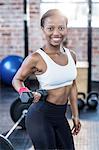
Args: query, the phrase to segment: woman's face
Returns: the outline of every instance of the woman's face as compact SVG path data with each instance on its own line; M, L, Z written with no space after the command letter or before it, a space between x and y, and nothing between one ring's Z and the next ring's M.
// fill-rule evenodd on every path
M53 46L59 46L63 41L63 40L67 33L66 18L64 16L60 15L55 15L45 18L44 25L44 27L42 29L44 33L46 39L49 44Z

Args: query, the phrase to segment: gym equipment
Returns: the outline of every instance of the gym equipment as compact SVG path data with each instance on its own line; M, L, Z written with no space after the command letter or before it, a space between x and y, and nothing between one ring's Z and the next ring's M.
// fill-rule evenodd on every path
M22 92L20 95L20 99L22 103L32 103L33 101L33 95L31 91L29 92Z
M32 103L33 101L33 97L34 99L32 92L30 91L28 92L22 92L20 95L20 99L22 103ZM48 94L46 90L40 89L38 89L34 92L37 92L41 94L41 96L40 100L45 100L47 98Z
M81 92L78 92L78 100L77 98L78 109L81 110L84 108L85 104L85 100L86 96L85 93Z
M0 64L1 68L1 80L6 84L11 85L12 84L12 80L15 74L19 68L22 63L23 59L22 57L14 55L10 55L6 57L1 61L1 66Z
M0 150L14 150L14 148L11 143L5 136L1 135L0 136Z
M16 123L21 116L21 115L24 110L28 110L29 107L32 103L34 98L32 92L31 91L29 92L22 92L19 98L16 99L12 104L10 108L10 113L12 120ZM39 92L41 95L41 99L39 100L45 100L45 98L46 98L48 94L47 91L42 89L43 90L39 89L35 91ZM25 119L26 118L22 119L20 123L18 125L22 127L24 130L25 128Z
M24 98L26 99L27 97L28 99L28 103L22 103L21 99L19 98L16 99L11 105L10 110L10 114L12 119L15 123L14 125L4 137L4 135L0 135L0 150L14 150L14 148L12 144L11 143L8 138L16 128L17 126L21 126L24 130L25 128L25 118L27 114L28 109L32 102L33 101L33 94L32 97L32 101L30 100L29 101L29 97L31 99L31 96L28 95L28 98L25 94Z
M26 103L22 103L20 98L17 98L12 104L10 108L10 113L12 120L16 123L21 116L24 110L28 110L28 109L31 104L31 102L29 103L30 102ZM21 126L23 130L24 128L25 130L25 118L24 118L19 122L18 126ZM32 99L32 101L33 101L33 100Z
M14 150L14 148L10 141L9 142L8 138L16 128L20 123L24 117L25 117L27 113L27 109L24 109L21 114L21 116L14 125L4 137L4 135L0 135L0 150ZM17 104L17 108L18 110L18 106Z
M96 109L97 105L98 105L99 95L97 92L93 91L89 93L87 97L87 104L90 109Z
M25 118L27 114L28 109L31 104L33 101L33 96L32 92L23 92L22 94L24 95L21 97L22 99L19 98L16 99L12 104L10 108L10 114L12 119L15 123L15 124L9 131L6 135L7 136L1 135L0 136L0 150L14 150L14 148L10 141L9 142L8 138L16 128L17 126L21 126L24 130L25 128ZM43 99L43 96L47 96L47 91L45 90L38 90L38 92L42 92L41 93ZM24 100L23 100L24 98L25 99L25 103ZM23 101L23 103L21 102Z

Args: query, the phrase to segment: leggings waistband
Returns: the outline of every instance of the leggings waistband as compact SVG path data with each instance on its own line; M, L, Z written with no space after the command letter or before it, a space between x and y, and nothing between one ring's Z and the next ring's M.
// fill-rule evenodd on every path
M47 115L48 114L56 116L60 116L64 114L65 114L67 105L67 103L62 105L58 105L47 101L40 101L36 103L34 103L34 107L38 108L36 109L38 110L45 113Z

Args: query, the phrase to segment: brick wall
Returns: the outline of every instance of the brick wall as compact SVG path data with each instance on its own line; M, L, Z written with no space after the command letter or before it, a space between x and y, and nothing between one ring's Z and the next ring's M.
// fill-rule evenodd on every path
M93 29L93 41L92 39L93 44L92 42L93 46L91 47L93 47L92 52L92 80L95 81L99 81L99 28L95 28L97 29Z
M24 56L24 13L23 4L23 0L7 0L9 1L4 0L0 0L0 59L1 59L8 55L15 54L19 55ZM30 52L32 49L37 49L39 46L41 39L40 29L39 24L40 4L40 0L34 1L36 0L31 0L29 1L30 5L30 19L29 36L29 48Z
M34 51L40 47L42 43L42 39L40 25L40 0L30 0L30 20L29 35L29 50L30 52Z
M23 38L23 34L24 36L23 31L23 4L22 0L12 0L14 1L10 0L6 1L7 0L0 0L0 59L1 59L7 55L11 54L15 54L22 55L24 47Z
M23 11L24 13L23 6L23 0L7 0L9 1L4 0L0 0L0 60L2 60L5 56L13 54L19 55L24 57L24 18ZM41 46L43 42L42 39L42 34L41 32L39 23L40 19L40 0L31 0L29 1L30 5L30 16L29 35L29 52L35 51L37 49ZM68 35L67 46L72 49L76 51L78 60L81 61L87 61L87 29L85 28L69 28L68 31ZM94 28L96 29L93 29L93 40L92 59L92 80L95 81L99 81L99 72L96 70L99 70L99 62L98 64L99 56L99 43L98 45L99 37L99 28Z
M75 52L76 50L77 58L79 61L84 61L82 60L87 61L87 29L85 28L69 28L68 30L68 34L67 47L69 47L69 48L74 50Z
M77 57L79 61L87 61L87 29L85 28L69 28L68 31L68 35L67 46L72 49L76 51ZM99 28L93 28L92 31L92 80L95 81L99 81L99 71L98 73L99 67Z

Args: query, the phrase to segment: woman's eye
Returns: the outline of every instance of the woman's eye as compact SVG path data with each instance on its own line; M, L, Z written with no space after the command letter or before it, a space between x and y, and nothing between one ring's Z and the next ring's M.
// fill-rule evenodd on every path
M59 30L62 31L64 30L64 27L59 27Z
M53 28L51 27L48 28L49 31L53 31Z

